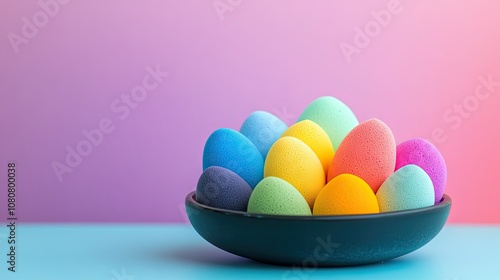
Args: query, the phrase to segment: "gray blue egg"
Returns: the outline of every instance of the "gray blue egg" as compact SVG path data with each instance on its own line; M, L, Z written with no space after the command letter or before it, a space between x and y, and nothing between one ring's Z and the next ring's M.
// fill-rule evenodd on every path
M199 179L196 190L196 201L202 204L213 207L223 209L239 211L246 211L252 190L248 183L235 173L227 169L216 166L211 166L203 172Z

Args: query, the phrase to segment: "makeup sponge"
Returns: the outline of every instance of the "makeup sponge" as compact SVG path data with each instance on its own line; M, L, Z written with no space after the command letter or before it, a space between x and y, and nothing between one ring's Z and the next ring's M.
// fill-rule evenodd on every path
M236 173L248 183L253 189L263 177L263 169L264 161L259 151L251 141L239 132L228 128L221 128L212 133L206 141L203 153L203 169L205 170L211 166L219 166L230 170Z
M314 215L342 215L379 213L379 209L376 197L369 185L359 177L349 174L342 174L332 179L321 191L317 197L314 205L313 212Z
M362 179L376 192L380 186L394 171L396 159L396 146L394 137L389 127L384 123L377 119L370 119L356 126L345 138L337 150L329 169L328 176L328 181L339 175L344 173L356 175Z
M414 209L431 206L434 204L434 190L432 182L430 178L425 171L416 165L410 164L401 168L391 175L382 185L379 189L376 195L381 213L382 212L397 211Z
M248 184L248 183L235 173L227 169L216 166L210 166L202 174L199 179L196 190L196 200L200 203L209 206L223 209L240 211L244 211L247 209L248 201L252 192L252 188Z
M295 124L290 127L284 132L282 136L289 136L294 137L300 140L309 146L320 160L324 169L325 174L327 173L330 164L334 156L334 150L330 140L328 136L324 130L320 126L313 122L309 120L304 120Z
M443 157L437 148L427 140L419 138L415 138L404 142L398 145L397 148L396 164L395 169L397 170L409 164L414 164L422 168L429 176L432 181L434 188L434 193L435 203L440 202L443 196L446 185L447 175L447 168Z
M248 212L251 213L263 214L282 215L311 215L311 211L308 204L300 193L291 185L287 182L277 177L266 177L256 186L251 195L248 205Z
M249 115L240 128L240 132L248 138L257 148L261 154L264 159L266 158L268 151L272 145L282 134L288 127L284 122L274 115L270 113L262 111L256 111Z
M270 149L265 162L264 171L264 177L269 177L271 176L280 178L286 181L295 187L303 196L311 208L318 193L325 184L325 174L320 161L312 149L303 142L293 137L286 136L277 140Z
M324 96L315 100L308 105L299 118L298 122L308 119L319 125L328 135L335 151L336 151L344 138L358 123L358 121L353 112L341 101L331 96Z

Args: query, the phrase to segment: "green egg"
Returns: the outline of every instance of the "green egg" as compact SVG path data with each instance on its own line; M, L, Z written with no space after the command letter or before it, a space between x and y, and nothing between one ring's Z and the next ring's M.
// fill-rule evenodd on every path
M259 214L284 215L311 215L311 210L307 202L297 189L283 179L272 177L267 177L260 181L252 192L248 205L247 212Z

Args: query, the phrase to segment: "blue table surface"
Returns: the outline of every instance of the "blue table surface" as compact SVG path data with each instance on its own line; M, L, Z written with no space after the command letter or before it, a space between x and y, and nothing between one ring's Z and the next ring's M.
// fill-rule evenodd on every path
M451 280L474 279L500 279L500 226L453 226L447 225L437 237L421 249L408 255L380 264L356 267L305 269L298 267L284 267L262 264L224 252L205 241L188 225L113 224L22 224L17 227L17 236L16 273L7 271L7 249L5 228L0 230L0 279L38 280L42 279L87 280L195 279L284 279L296 280L315 279L430 279Z

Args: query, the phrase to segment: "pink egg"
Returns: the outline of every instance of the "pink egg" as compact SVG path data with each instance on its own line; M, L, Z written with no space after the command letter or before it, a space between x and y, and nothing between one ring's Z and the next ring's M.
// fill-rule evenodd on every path
M375 193L382 184L394 171L396 159L396 146L394 137L389 127L383 122L377 119L370 119L358 125L350 131L341 143L334 157L328 173L328 181L339 175L344 173L356 175L368 183Z
M443 196L446 184L447 176L447 171L446 164L443 157L437 148L430 142L424 139L416 138L417 139L412 139L402 143L397 146L396 165L395 171L409 164L413 164L418 166L424 170L429 176L433 182L435 198L435 203L440 202Z

